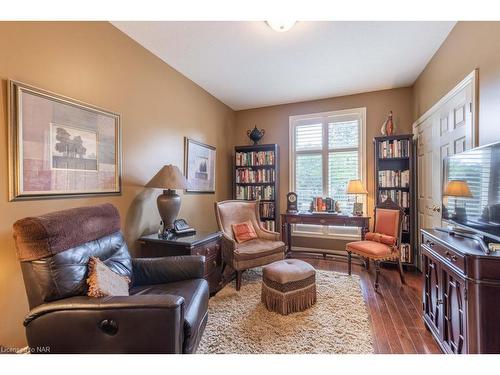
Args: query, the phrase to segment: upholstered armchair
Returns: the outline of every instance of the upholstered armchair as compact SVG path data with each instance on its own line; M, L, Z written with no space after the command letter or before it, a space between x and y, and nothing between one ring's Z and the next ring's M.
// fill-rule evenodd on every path
M247 269L266 265L284 258L285 245L280 239L280 234L266 230L261 224L259 210L259 201L229 200L215 203L215 212L219 230L223 232L222 243L222 252L223 268L227 265L231 266L237 273L236 282L236 290L240 290L242 272ZM258 237L259 238L238 244L234 236L232 225L242 223L250 220Z
M31 310L24 321L28 343L31 348L46 348L51 353L194 353L201 339L207 320L209 292L207 282L203 278L205 258L201 256L187 256L156 258L131 258L120 228L120 218L117 210L111 203L60 211L37 217L29 217L17 221L13 227L17 253L20 261L29 304ZM87 281L89 257L97 257L111 270L131 280L128 296L87 297Z
M404 216L404 210L389 198L387 200L375 207L375 216L374 231L366 233L365 240L359 241L351 242L346 245L346 249L348 254L348 273L351 274L351 262L352 252L364 259L367 270L371 259L374 263L376 272L375 285L375 289L378 290L380 269L379 264L382 261L387 261L392 260L397 262L401 281L404 284L405 283L400 256L400 252L402 223Z

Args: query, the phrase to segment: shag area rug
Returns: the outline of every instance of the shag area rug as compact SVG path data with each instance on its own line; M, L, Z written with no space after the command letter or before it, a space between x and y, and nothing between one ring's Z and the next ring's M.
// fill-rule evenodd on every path
M234 281L225 287L209 301L209 314L208 323L197 352L204 354L258 354L262 353L273 354L294 354L317 353L329 354L342 353L373 353L373 342L368 312L362 294L359 277L355 275L350 276L335 272L317 270L316 278L318 298L316 304L308 310L284 316L267 310L260 300L262 273L260 269L244 271L241 290L236 293Z

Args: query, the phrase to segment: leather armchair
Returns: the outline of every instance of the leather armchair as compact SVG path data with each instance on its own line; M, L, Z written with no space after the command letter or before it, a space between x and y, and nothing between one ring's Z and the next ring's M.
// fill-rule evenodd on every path
M240 290L241 286L241 277L244 270L269 264L284 259L285 245L280 239L280 234L266 230L261 224L259 210L259 201L229 200L215 203L215 213L219 229L222 233L222 256L223 264L231 266L237 272L236 285L236 290ZM231 225L247 221L250 219L259 238L239 244L235 241Z
M204 256L185 256L161 258L131 258L119 226L118 213L112 204L61 211L36 218L22 219L14 224L14 235L31 310L24 322L29 346L35 350L47 351L51 353L195 353L207 321L208 300L209 295L207 282L203 278ZM96 298L86 297L87 262L91 256L99 257L111 270L131 278L130 296Z

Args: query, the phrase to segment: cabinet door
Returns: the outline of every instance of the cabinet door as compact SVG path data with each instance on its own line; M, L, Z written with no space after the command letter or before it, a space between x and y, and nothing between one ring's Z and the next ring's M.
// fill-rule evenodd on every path
M434 331L436 335L440 335L441 322L440 313L441 305L442 301L441 296L441 290L439 276L440 278L440 265L435 260L423 254L424 285L423 292L423 299L424 317L430 328L430 329Z
M466 321L465 280L459 277L453 272L444 267L441 272L443 283L443 344L450 353L459 354L466 353L466 344L465 340L466 334Z

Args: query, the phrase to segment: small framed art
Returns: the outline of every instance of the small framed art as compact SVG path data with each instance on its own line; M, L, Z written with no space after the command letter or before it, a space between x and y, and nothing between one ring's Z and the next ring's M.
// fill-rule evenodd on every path
M206 193L215 193L215 175L216 153L216 149L215 147L198 142L186 137L185 140L185 160L184 164L185 168L185 176L188 182L187 192Z

